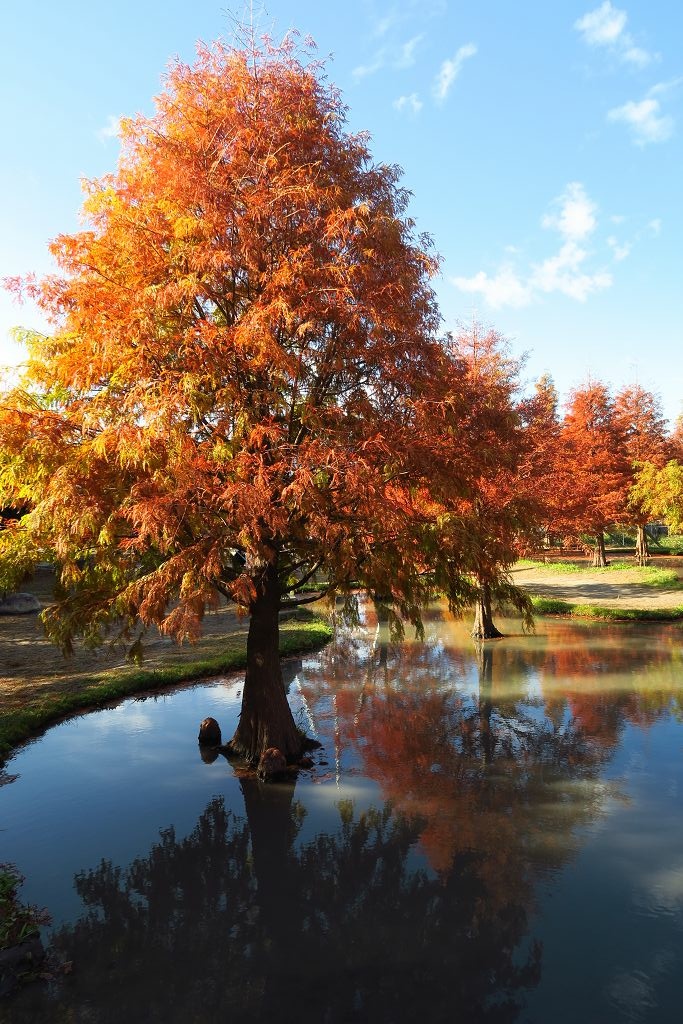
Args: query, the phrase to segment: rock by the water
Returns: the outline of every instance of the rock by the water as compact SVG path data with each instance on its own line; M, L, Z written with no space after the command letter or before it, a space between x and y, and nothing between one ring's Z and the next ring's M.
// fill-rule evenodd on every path
M39 600L33 595L29 593L19 592L17 593L8 595L0 599L0 615L10 615L36 613L41 611L42 606Z
M199 747L199 751L202 762L206 764L213 764L218 758L221 751L221 748L217 746L211 746L200 744Z
M198 740L200 745L213 746L219 746L221 743L221 732L219 724L213 717L208 717L201 722L199 732Z
M257 772L258 776L266 781L278 778L287 772L287 763L284 755L278 748L272 747L265 750L260 759Z

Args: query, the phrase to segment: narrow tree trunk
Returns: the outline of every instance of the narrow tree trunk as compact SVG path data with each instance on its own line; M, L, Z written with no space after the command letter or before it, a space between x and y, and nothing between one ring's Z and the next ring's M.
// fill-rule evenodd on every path
M478 640L483 640L499 638L504 635L495 627L492 619L490 587L486 584L481 584L479 589L478 596L475 606L475 618L471 636Z
M601 531L595 535L595 545L593 550L592 567L597 568L601 568L607 566L608 562L607 563L603 532Z
M484 764L488 765L492 764L496 743L496 738L491 727L491 720L493 707L492 690L492 677L493 649L478 644L479 684L479 714L482 752L482 757Z
M268 564L257 582L257 596L250 608L250 620L247 644L247 664L239 723L230 745L233 751L251 761L258 761L262 753L270 747L277 747L289 762L298 760L304 750L304 737L296 727L287 699L280 665L278 616L281 593L275 564Z
M636 558L636 564L639 566L646 566L649 562L649 553L647 541L647 536L644 525L638 523L637 527L636 550L635 554Z
M377 625L374 644L374 650L378 652L378 663L379 667L386 667L388 660L388 650L390 638L390 620L389 609L387 603L376 597L373 599L377 620Z

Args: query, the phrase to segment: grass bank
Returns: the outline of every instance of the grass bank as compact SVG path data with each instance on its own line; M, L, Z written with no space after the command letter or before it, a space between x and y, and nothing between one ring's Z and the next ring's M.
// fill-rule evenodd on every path
M673 621L683 619L683 606L674 608L621 608L607 607L591 604L580 604L557 599L531 595L531 599L535 615L551 615L594 619L608 621Z
M19 708L0 705L0 765L18 744L41 733L49 726L74 713L104 706L131 695L162 690L176 684L189 682L244 668L246 664L246 632L241 631L221 638L213 637L210 644L199 644L196 660L186 660L174 665L170 651L167 664L151 668L127 666L113 667L101 672L79 677L75 683L60 676L42 687L40 693ZM295 618L280 623L280 651L282 656L301 654L321 648L332 638L332 628L327 622L309 612L299 611Z

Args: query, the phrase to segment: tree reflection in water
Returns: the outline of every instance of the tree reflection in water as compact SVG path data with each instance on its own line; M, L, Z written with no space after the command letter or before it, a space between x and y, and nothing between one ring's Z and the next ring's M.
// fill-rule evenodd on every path
M89 911L74 925L60 929L53 943L59 957L74 961L75 973L46 992L28 989L14 1007L12 1020L125 1021L194 1021L219 1012L244 1021L309 1019L322 1022L430 1020L508 1022L516 1020L521 993L539 979L540 949L525 940L528 913L522 900L509 900L503 909L492 900L481 870L483 853L462 853L446 878L438 879L409 863L419 826L385 806L356 816L350 802L339 803L339 830L299 845L295 841L302 818L302 807L292 799L295 786L268 786L243 778L242 785L248 824L230 814L219 797L209 803L191 834L179 840L171 827L147 855L123 870L107 862L76 877L76 886Z
M567 862L581 842L581 829L601 814L605 795L601 775L626 721L651 722L671 704L667 697L591 689L589 667L582 685L581 653L560 652L579 682L565 696L543 685L546 653L533 653L540 694L533 701L504 685L513 654L488 646L479 650L475 694L444 683L453 672L453 653L437 645L389 647L381 635L359 682L351 682L343 646L331 647L315 684L304 684L304 696L316 719L334 702L333 743L353 749L361 774L375 781L381 790L380 806L360 814L350 801L339 801L337 829L302 842L303 805L294 799L294 785L267 786L247 777L240 780L246 817L233 816L218 797L211 801L185 839L166 829L148 854L124 869L107 862L75 879L87 912L74 924L61 928L53 941L60 959L74 961L74 973L46 990L27 989L10 1008L12 1022L60 1020L74 1022L194 1021L218 1014L243 1021L399 1022L416 1020L508 1024L520 1019L526 992L541 980L541 951L531 932L538 882Z

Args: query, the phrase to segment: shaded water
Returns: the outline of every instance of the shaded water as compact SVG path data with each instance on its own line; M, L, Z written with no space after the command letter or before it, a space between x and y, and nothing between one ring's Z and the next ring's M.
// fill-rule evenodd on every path
M536 636L509 636L477 653L465 629L437 608L428 621L426 643L379 643L370 615L366 630L342 636L318 656L287 663L290 700L302 724L325 744L312 771L301 773L296 784L266 786L239 776L223 758L204 764L196 744L197 723L210 713L230 735L239 706L240 681L235 677L125 704L64 723L21 752L7 767L16 780L0 788L0 860L13 860L27 877L24 898L50 909L55 959L73 963L73 973L46 986L34 986L0 1010L0 1020L85 1022L229 1020L427 1022L679 1022L683 985L683 660L680 627L539 622Z

